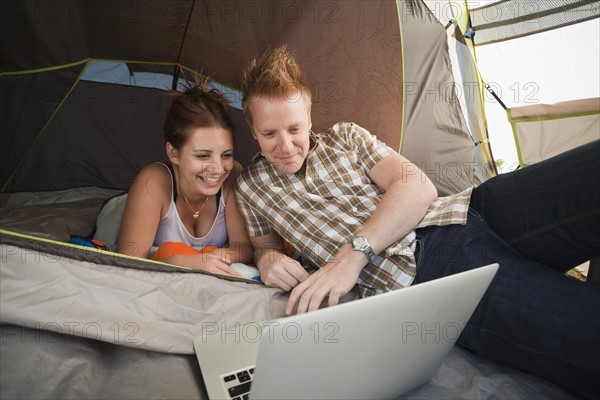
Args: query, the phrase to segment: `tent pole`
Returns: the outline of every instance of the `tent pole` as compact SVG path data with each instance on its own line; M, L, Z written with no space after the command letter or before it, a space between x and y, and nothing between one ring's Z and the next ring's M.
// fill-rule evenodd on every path
M401 122L399 140L398 153L401 154L403 145L404 137L405 118L406 90L405 68L404 61L404 54L403 31L401 9L399 2L400 0L396 0L397 20L398 24L400 39L400 50L401 62L402 84L402 98L403 100L401 106Z
M178 90L177 89L177 85L179 77L180 72L180 68L178 64L177 63L174 67L173 78L171 89L174 91Z

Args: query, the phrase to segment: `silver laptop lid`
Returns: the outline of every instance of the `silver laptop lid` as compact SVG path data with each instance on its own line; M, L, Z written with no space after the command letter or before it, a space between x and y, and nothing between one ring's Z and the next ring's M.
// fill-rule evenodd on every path
M497 271L498 264L487 266L395 291L296 316L265 322L256 361L256 369L250 395L251 399L301 399L318 398L337 399L394 398L426 382L434 376L453 346Z

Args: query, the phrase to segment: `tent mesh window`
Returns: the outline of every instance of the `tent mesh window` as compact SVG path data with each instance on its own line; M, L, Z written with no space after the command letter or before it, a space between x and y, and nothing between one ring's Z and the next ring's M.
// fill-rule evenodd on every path
M573 24L600 17L600 2L593 0L553 0L539 1L507 0L483 7L476 8L470 11L470 16L476 35L474 39L477 45L483 45L508 40Z

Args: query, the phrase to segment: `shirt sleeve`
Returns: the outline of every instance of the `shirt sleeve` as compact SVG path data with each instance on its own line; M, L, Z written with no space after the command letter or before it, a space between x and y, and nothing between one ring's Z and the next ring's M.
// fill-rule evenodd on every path
M357 157L357 161L364 167L366 171L370 171L376 164L388 156L397 152L379 140L367 130L354 123L338 123L331 128L336 132L344 141L352 147Z
M237 194L236 199L239 210L246 224L248 235L252 237L263 236L272 233L272 230L267 221L262 215L258 207L261 205L256 203L264 202L263 200L257 197L257 193L251 187L246 179L248 179L247 175L243 173L238 178L235 185ZM264 203L263 206L267 207Z

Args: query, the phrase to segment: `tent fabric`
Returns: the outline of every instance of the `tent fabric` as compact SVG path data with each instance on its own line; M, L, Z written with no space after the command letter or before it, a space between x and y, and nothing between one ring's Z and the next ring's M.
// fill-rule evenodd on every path
M521 166L532 164L546 159L578 146L600 139L600 98L563 102L550 105L540 104L512 108L507 110L509 120L513 128Z
M161 130L164 118L164 111L169 101L162 91L142 88L80 81L49 124L40 132L19 163L16 169L3 168L14 173L5 183L9 184L9 191L32 191L65 189L73 187L96 186L127 190L140 168L148 163L165 158L164 148L161 136ZM21 113L25 118L32 110ZM31 135L37 133L33 127ZM26 91L32 86L24 86ZM13 146L13 151L20 146Z
M475 43L479 46L512 39L562 27L600 17L600 4L595 0L562 0L540 1L506 0L470 10L470 15L475 35Z
M65 64L91 58L101 59L136 60L141 62L172 61L176 60L181 48L190 9L194 2L189 0L162 1L158 0L146 1L137 0L125 2L112 0L99 2L79 1L68 2L2 1L2 18L0 41L0 48L4 56L0 58L0 71L21 71Z
M0 233L0 289L2 333L1 354L1 397L118 398L186 397L203 398L198 369L190 338L202 332L202 322L230 324L265 320L281 316L287 295L256 283L220 278L159 263L54 243L75 234L89 235L104 199L127 189L143 165L165 159L161 130L170 101L164 92L196 72L211 78L216 86L227 90L238 108L241 71L248 61L267 50L285 44L296 54L313 92L313 128L320 131L347 119L360 124L423 169L444 196L482 182L495 174L480 99L461 103L461 85L473 85L474 69L468 63L459 30L448 32L421 0L390 0L291 1L251 0L210 2L190 0L73 1L59 2L8 0L0 2L0 162L2 195L0 227L37 237ZM569 398L569 394L540 379L489 363L456 348L434 381L404 398L527 398L538 397ZM231 109L235 127L235 158L246 166L258 149L240 109ZM101 188L103 195L69 202L67 193L89 187ZM121 66L124 80L98 73L98 62ZM49 341L21 340L38 334ZM448 56L449 46L456 51L456 63ZM26 200L31 191L43 202ZM452 72L458 66L462 78L456 81ZM135 343L127 340L137 325ZM146 85L142 78L160 85Z
M457 82L457 90L461 90L457 95L458 102L460 101L462 110L469 128L473 142L475 143L488 141L488 136L485 124L485 119L482 114L482 101L478 70L467 44L464 39L463 33L457 24L453 24L454 26L447 30L448 36L448 40L449 54L454 75ZM483 149L489 151L489 146L485 146Z
M35 143L46 124L65 97L82 70L83 64L71 67L39 73L7 76L0 77L0 81L2 89L2 106L0 110L0 123L2 135L3 145L0 151L2 162L1 172L3 191L5 184ZM19 134L8 134L11 132Z
M165 399L208 399L204 389L199 366L195 355L152 352L133 347L123 346L110 342L101 342L91 338L74 336L52 330L42 330L19 325L1 324L0 328L3 344L0 348L0 384L2 399L35 399L50 398L73 399ZM575 399L575 397L539 379L478 358L460 347L454 347L437 374L428 384L403 395L399 399L437 400L443 398L481 400L493 398L530 400L534 398Z
M92 249L27 238L5 232L0 235L0 302L0 332L3 339L0 345L0 398L207 398L192 343L195 336L230 329L237 324L254 323L283 316L287 293L254 282L226 279L163 264L111 254ZM462 399L486 399L490 397L525 399L536 397L569 399L574 397L558 387L539 378L481 359L459 347L454 347L433 381L401 396L405 399L436 399L440 397ZM35 201L36 193L27 200L21 193L17 203L5 201L2 210L18 208L23 213L41 218L45 212L80 215L80 222L54 218L68 233L81 228L84 215L93 221L95 213L89 210L91 203L101 203L99 198L88 197L80 190L76 190L77 201L40 204ZM38 222L34 219L7 220L2 217L1 226L25 231ZM42 226L49 238L54 238L56 227ZM65 193L57 193L56 200L66 200ZM353 300L355 295L352 291L343 301ZM99 192L91 189L87 195Z
M202 384L201 373L192 345L194 336L228 330L237 324L257 322L282 316L288 294L254 283L236 282L165 266L152 269L141 263L134 268L114 257L115 265L109 265L97 257L99 252L80 250L89 253L91 259L84 261L53 251L52 247L65 247L58 244L32 247L7 240L8 234L0 235L0 252L4 260L0 268L1 334L3 339L0 348L0 396L6 398L207 398ZM491 397L525 399L536 397L569 399L574 397L560 388L539 378L481 359L459 347L454 347L435 377L425 385L402 395L402 399L487 399Z
M420 0L384 1L283 2L257 1L195 2L191 0L169 1L150 1L54 3L3 1L4 19L0 27L0 88L11 87L25 88L17 96L56 86L60 92L51 104L43 104L44 114L31 112L39 105L33 100L18 113L2 119L2 133L20 140L12 144L10 157L3 157L2 187L5 192L54 190L87 185L124 189L144 163L160 160L159 131L167 101L135 85L135 78L127 85L80 81L66 100L65 95L76 80L75 76L60 78L67 68L52 72L47 69L95 60L122 60L129 68L155 71L152 64L172 64L175 79L179 70L194 70L210 77L224 87L239 88L242 70L248 61L270 48L285 44L296 54L313 92L313 129L323 131L339 121L350 120L368 128L372 133L424 169L437 186L441 195L456 192L483 181L494 174L485 166L494 161L473 141L457 104L448 105L445 100L453 83L448 61L424 56L422 48L445 52L443 29ZM72 166L74 161L81 176L70 176L69 171L60 170L60 179L43 180L33 177L44 163L49 163L51 171L63 164ZM93 154L81 145L69 145L58 153L55 138L74 137L83 131L97 153ZM240 114L237 138L243 145L253 143L244 119ZM238 147L242 164L251 160L256 144ZM129 139L143 146L137 152L127 147ZM437 87L429 88L422 79L437 79ZM118 172L106 167L109 162L119 166ZM45 129L41 130L56 109L60 108ZM119 145L117 137L128 141ZM25 116L15 120L14 115Z
M598 40L600 8L597 1L566 0L532 1L508 0L488 1L424 0L441 24L455 20L463 32L471 31L465 41L472 52L481 77L466 83L481 90L483 117L476 120L485 124L489 135L495 158L499 158L503 167L499 172L511 171L519 167L518 155L512 139L513 134L506 112L499 102L483 89L487 83L507 107L515 107L537 103L549 104L578 99L597 97L599 93L598 74L599 49ZM495 35L494 41L486 39L488 35Z
M5 399L206 399L202 391L201 373L195 355L184 355L149 351L133 347L123 346L115 343L98 341L92 338L69 335L65 326L65 332L59 332L55 326L49 330L42 330L43 325L29 327L21 325L1 324L0 330L3 340L0 350L0 395ZM111 328L116 332L117 324ZM89 333L93 337L93 327Z
M252 323L282 317L285 304L281 290L267 288L263 285L231 281L196 273L175 273L167 267L162 272L158 270L125 268L106 265L95 259L76 262L70 257L38 252L37 262L22 263L22 257L36 258L36 249L24 249L4 242L0 248L5 259L0 271L2 294L2 322L21 326L66 332L72 335L155 351L179 354L194 354L192 343L194 338L211 329L230 329L237 323ZM115 340L115 334L115 323L121 334Z
M162 87L166 82L163 76L162 80L151 79L153 87L125 85L122 76L109 75L109 79L116 82L99 82L101 75L98 70L91 72L89 79L84 72L81 80L75 85L76 80L83 71L83 65L29 74L4 75L0 81L6 85L5 101L0 111L6 118L1 119L2 132L19 132L18 135L7 135L7 146L2 147L2 177L3 191L12 192L68 189L74 187L96 186L124 190L128 189L139 170L150 162L166 160L162 135L165 113L171 100L164 93L170 87ZM235 137L238 159L246 164L257 151L257 145L253 142L241 111L232 109L233 119L239 134ZM10 118L9 115L19 115L21 118ZM247 153L240 153L239 149L245 149ZM95 64L92 59L85 64Z
M173 71L178 66L155 64L129 64L125 62L121 62L100 60L91 60L90 64L81 79L85 81L90 81L140 87L155 88L164 90L168 90L172 88L173 80ZM178 90L182 86L182 82L178 82Z
M403 41L403 52L411 55L410 62L405 64L404 80L405 84L405 133L403 140L401 153L404 154L426 173L438 189L439 194L454 193L463 185L472 186L477 185L495 174L494 168L485 156L486 141L475 141L469 132L460 104L459 95L456 91L448 49L446 31L425 5L420 2L402 2L400 7L403 37L410 38ZM424 135L415 135L410 132L428 132ZM482 135L487 139L487 132L476 132Z

